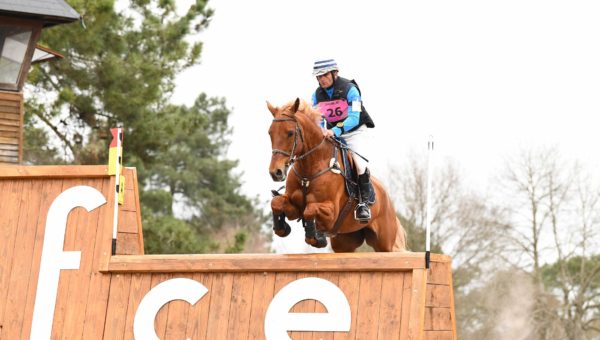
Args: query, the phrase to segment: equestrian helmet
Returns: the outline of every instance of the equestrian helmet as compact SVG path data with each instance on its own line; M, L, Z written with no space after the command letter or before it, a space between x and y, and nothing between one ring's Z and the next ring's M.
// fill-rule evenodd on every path
M327 73L333 71L337 71L339 70L336 62L334 59L323 59L315 61L313 68L313 76L319 76Z

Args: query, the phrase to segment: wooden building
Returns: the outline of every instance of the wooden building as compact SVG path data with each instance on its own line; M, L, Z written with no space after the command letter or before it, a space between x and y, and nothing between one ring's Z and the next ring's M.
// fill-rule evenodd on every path
M36 45L42 29L55 25L74 21L80 18L78 13L62 0L0 0L0 163L21 163L23 158L23 95L22 90L31 64L37 61L46 61L60 55L47 48Z

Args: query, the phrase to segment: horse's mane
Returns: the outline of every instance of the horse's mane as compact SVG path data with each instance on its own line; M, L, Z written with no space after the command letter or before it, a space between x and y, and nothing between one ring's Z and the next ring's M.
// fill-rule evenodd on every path
M318 126L322 118L322 114L318 111L314 109L311 105L304 100L300 98L300 104L296 113L296 115L300 114L305 116ZM296 100L294 99L285 104L281 108L281 112L291 112Z

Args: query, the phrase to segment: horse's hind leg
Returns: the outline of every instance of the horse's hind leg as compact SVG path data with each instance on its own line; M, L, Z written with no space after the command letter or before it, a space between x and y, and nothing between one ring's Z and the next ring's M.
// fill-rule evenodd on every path
M327 246L327 240L325 234L321 230L325 229L324 226L329 226L333 224L334 216L333 210L334 206L332 202L326 201L328 202L314 203L308 203L303 213L304 217L305 238L305 242L317 248L322 248Z
M305 230L305 242L310 245L317 248L323 248L327 246L327 239L324 233L316 229L316 224L314 219L312 220L303 220L303 226Z
M405 237L405 233L398 220L397 224L397 228L390 228L384 229L376 222L371 223L370 227L365 229L365 238L368 245L378 252L401 252L406 251Z
M353 252L362 245L365 239L365 236L362 230L360 230L350 233L338 234L330 239L331 243L332 250L337 253L342 252Z

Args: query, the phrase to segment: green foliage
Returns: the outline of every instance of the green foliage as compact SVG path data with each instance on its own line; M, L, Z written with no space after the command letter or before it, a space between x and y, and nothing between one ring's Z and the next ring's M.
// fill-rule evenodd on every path
M578 285L577 283L585 282L589 280L589 284L586 288L593 291L600 288L600 272L597 270L600 265L600 255L595 255L588 257L575 256L563 261L558 261L554 263L544 265L541 269L543 281L546 287L555 288L560 288L566 285ZM565 282L565 280L569 280L569 282Z
M190 227L190 225L183 220L177 219L170 215L165 216L144 218L144 236L145 248L153 253L172 254L207 253L216 251L220 246L214 241L204 239Z
M106 164L108 156L109 129L121 125L125 128L124 149L124 165L137 167L147 253L214 252L223 251L240 252L249 238L260 236L260 227L264 219L252 200L239 192L241 180L233 173L238 161L224 159L232 130L228 126L229 111L223 98L209 98L201 93L191 107L170 104L177 74L198 62L202 51L202 42L192 42L193 35L207 27L213 12L204 0L198 0L181 17L175 13L175 0L129 0L127 9L117 12L114 0L83 1L69 0L69 4L83 16L86 28L78 24L60 25L43 31L40 42L66 54L64 60L41 64L30 71L27 101L26 159L31 163L41 164L67 162L78 164ZM59 147L48 146L50 140L59 140ZM236 233L222 231L231 227ZM246 236L236 236L241 232Z

